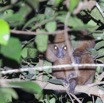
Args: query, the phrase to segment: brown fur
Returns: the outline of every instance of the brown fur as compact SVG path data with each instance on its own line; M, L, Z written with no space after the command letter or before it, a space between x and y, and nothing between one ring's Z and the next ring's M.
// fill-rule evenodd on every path
M87 64L94 63L93 57L92 56L88 51L88 49L93 48L95 44L94 41L95 40L89 40L83 41L85 40L81 41L80 41L77 48L74 50L73 55L75 59L78 58L78 62L81 64ZM72 62L69 56L68 57L68 52L66 49L65 56L63 58L59 58L55 56L54 51L54 45L56 45L60 48L62 45L66 45L64 41L63 40L64 38L62 36L65 34L58 35L60 34L56 35L57 36L59 36L59 40L58 37L55 37L55 39L54 44L49 44L48 48L46 52L46 57L49 61L53 62L54 65L70 64L72 63ZM83 68L79 68L80 76L79 76L76 78L73 79L76 81L76 85L82 85L86 84L91 83L94 77L95 72L94 68L90 67L89 68L87 67L81 67ZM58 79L62 79L67 81L71 80L68 78L70 78L70 74L74 72L74 69L72 68L67 69L69 70L65 70L64 68L61 70L57 70L53 69L53 74L52 72L53 76L54 76ZM61 36L63 39L60 39Z

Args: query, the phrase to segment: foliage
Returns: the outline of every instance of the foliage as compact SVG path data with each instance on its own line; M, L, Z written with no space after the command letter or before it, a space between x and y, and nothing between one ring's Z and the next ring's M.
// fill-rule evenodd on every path
M12 98L13 98L17 99L18 97L14 89L10 88L13 87L18 87L29 92L32 92L35 96L36 98L36 94L40 94L44 96L38 98L38 102L39 101L46 103L56 103L56 101L61 101L63 97L59 95L59 99L52 91L50 95L44 94L43 95L42 88L36 83L30 82L30 79L31 80L35 80L41 75L43 76L42 80L44 81L48 81L52 77L50 68L43 70L40 74L39 70L33 70L29 69L30 67L35 68L33 67L44 66L50 66L53 64L45 60L44 58L44 54L50 41L49 40L50 35L53 35L59 29L63 29L65 24L66 25L73 31L79 31L86 30L90 31L88 35L93 35L93 36L96 41L96 43L95 48L91 49L90 51L95 59L100 63L104 63L104 33L103 29L104 23L104 0L98 0L96 5L92 8L91 7L91 3L87 2L87 6L85 7L82 6L79 10L78 6L80 3L85 4L84 0L0 0L0 69L1 71L0 76L2 80L3 78L5 82L2 83L0 82L1 87L9 87L7 88L1 88L0 91L0 103L3 103L12 102ZM13 71L16 68L24 68L23 72L9 73L5 74L5 70L11 70L11 67ZM77 44L75 40L76 36L72 35L72 41L73 47L76 47L76 43ZM103 72L103 68L98 67L97 73L99 73ZM66 24L65 23L66 17L69 12L70 16ZM5 81L5 77L8 79L14 80L17 82ZM70 99L65 97L63 98L66 98L66 103L70 103ZM20 82L21 79L29 80L29 81L25 82L27 81ZM51 81L58 85L58 81L54 80L56 81ZM25 68L29 68L27 72L26 73ZM4 94L5 95L1 98L2 94ZM97 99L96 103L100 100L98 99Z

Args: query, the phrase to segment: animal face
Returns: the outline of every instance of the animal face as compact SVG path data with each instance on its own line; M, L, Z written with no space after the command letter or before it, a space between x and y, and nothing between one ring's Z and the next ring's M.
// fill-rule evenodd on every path
M66 56L67 52L67 45L66 47L65 43L60 43L56 44L53 44L53 45L52 49L53 47L53 52L56 57L59 58L64 58Z

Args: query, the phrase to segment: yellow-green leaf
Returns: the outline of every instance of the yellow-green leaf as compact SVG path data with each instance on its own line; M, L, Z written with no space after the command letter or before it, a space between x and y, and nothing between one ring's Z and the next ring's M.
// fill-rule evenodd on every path
M2 19L0 19L0 44L7 45L10 35L10 28L8 23Z

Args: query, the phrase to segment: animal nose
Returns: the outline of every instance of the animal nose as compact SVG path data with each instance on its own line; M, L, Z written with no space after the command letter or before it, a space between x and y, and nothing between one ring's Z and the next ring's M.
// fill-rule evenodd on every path
M63 58L64 56L64 54L62 50L58 50L57 54L55 55L59 58Z
M59 58L63 58L65 56L61 54L57 54L58 59Z

